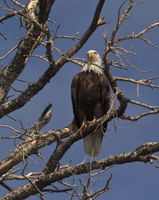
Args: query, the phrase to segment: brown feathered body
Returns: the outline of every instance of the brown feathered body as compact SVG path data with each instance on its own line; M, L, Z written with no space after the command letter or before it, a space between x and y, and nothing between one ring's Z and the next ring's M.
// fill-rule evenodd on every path
M85 69L81 72L76 75L73 79L71 88L72 94L72 100L74 116L77 127L80 128L83 123L83 122L90 121L97 119L101 117L106 114L109 109L110 105L110 91L109 84L107 78L104 73L101 69L99 71L99 67L93 65L93 66L94 67ZM98 155L101 149L102 140L103 138L103 134L107 127L107 123L105 123L100 126L96 128L96 130L84 138L84 148L86 153L93 157Z

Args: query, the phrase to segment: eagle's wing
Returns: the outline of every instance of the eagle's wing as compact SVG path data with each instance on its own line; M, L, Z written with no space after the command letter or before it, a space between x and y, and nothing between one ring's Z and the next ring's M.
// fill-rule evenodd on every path
M102 116L106 114L110 107L110 89L108 80L106 76L105 75L101 77L100 86L101 90L100 88L101 101L102 115ZM105 132L107 127L107 122L103 124L103 131Z
M105 75L100 76L99 88L98 92L100 93L100 100L96 106L95 110L94 111L94 116L96 119L101 117L106 114L109 109L110 105L110 90L109 83ZM98 155L101 150L102 141L103 137L103 134L106 130L107 126L107 122L102 125L103 126L97 127L97 128L94 132L84 138L84 148L86 153L93 157Z
M79 74L75 75L72 81L71 88L71 94L73 109L73 114L74 112L75 121L78 129L79 127L80 129L80 121L78 115L78 109L79 111L78 106L78 90L79 84L78 86L79 82Z

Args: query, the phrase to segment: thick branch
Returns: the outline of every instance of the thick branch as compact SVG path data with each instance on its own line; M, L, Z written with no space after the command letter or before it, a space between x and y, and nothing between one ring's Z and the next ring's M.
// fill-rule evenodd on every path
M48 131L48 133L42 135L38 134L31 136L18 146L9 157L0 162L0 176L1 176L8 171L13 167L19 163L30 155L35 154L37 154L38 150L43 147L51 144L57 140L57 137L60 137L61 139L67 137L71 134L73 134L72 130L74 126L72 123L71 125L66 128L62 129L59 131Z
M38 20L40 24L44 24L45 22L48 18L49 14L51 10L52 5L54 4L55 0L48 0L42 1L44 0L39 0L39 10L38 17L39 19Z
M58 162L71 145L82 138L91 133L97 128L95 127L101 126L101 123L104 123L114 118L115 116L118 117L114 108L114 106L113 106L109 109L108 113L101 118L95 121L88 123L88 126L81 127L81 128L74 133L72 132L75 131L74 123L73 123L69 126L66 128L62 129L59 131L50 131L46 134L40 135L35 134L31 137L30 137L25 141L19 145L17 149L6 159L3 160L0 164L0 176L7 172L9 170L14 166L20 162L25 158L32 154L37 154L37 153L39 149L56 141L63 138L68 138L58 146L56 151L57 153L56 157L55 154L50 159L47 166L48 167L47 171L52 171L56 166Z
M27 34L20 42L18 46L18 50L11 63L1 71L0 76L0 103L3 103L9 91L10 87L15 80L20 74L23 70L34 49L39 45L41 40L45 37L45 34L35 25L31 27L27 33ZM35 0L33 1L29 1L28 6L27 4L26 11L29 9L28 11L29 17L33 17L33 19L35 18L34 15L38 2L39 1ZM48 10L47 5L42 9L47 9L47 18L48 16L51 8L50 7ZM50 0L48 0L49 4L49 6L51 6L53 2ZM46 16L42 16L45 17L45 21L47 20Z
M99 18L101 21L100 17L100 13L105 1L106 0L100 0L98 4L92 21L90 26L84 34L79 42L70 50L55 63L50 64L50 66L39 79L36 83L33 84L28 86L28 88L18 97L16 99L5 103L0 106L0 118L19 108L23 106L35 95L41 90L42 90L45 85L49 82L51 78L55 76L58 71L67 61L67 57L71 57L74 54L86 43L89 38L99 25L98 22ZM3 85L3 92L5 91L4 88L7 86Z
M3 200L20 200L28 197L31 195L38 193L37 188L40 190L54 182L56 182L60 180L62 180L73 175L77 175L85 173L87 173L90 171L90 167L93 170L97 169L101 169L112 166L112 165L116 165L134 162L149 162L151 163L153 158L152 154L159 151L159 143L155 142L149 142L151 143L146 143L138 147L138 148L131 152L119 154L117 155L109 156L101 160L97 161L95 161L77 165L75 166L71 166L66 168L62 168L57 171L47 175L42 172L38 175L38 179L34 182L34 184L28 184L17 189L9 193L5 196L0 199ZM34 186L35 183L36 187Z
M0 78L0 103L2 103L5 99L7 95L11 85L13 82L19 75L23 70L30 56L30 55L37 44L37 38L40 37L41 33L41 31L35 27L30 31L29 31L25 37L20 41L18 50L15 56L10 64L1 71Z

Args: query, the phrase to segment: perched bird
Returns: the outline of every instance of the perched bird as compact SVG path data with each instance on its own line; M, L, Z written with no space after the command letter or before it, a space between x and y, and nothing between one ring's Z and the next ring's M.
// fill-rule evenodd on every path
M82 124L87 121L91 121L99 118L106 114L110 106L110 89L108 81L106 76L102 68L102 61L98 52L94 50L89 50L87 53L87 64L83 68L81 72L74 76L72 81L71 90L73 109L75 121L77 128L80 128ZM93 157L97 156L100 153L103 136L103 134L106 130L107 126L107 122L99 127L96 128L96 130L84 138L84 149L86 153Z

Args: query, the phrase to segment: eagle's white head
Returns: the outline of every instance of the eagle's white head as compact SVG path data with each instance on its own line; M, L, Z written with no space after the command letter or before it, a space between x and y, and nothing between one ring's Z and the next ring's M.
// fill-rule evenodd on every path
M83 67L82 71L90 71L88 72L92 71L96 73L101 74L103 73L102 66L102 61L100 56L98 52L94 50L89 50L87 53L87 61L88 61L86 65Z

